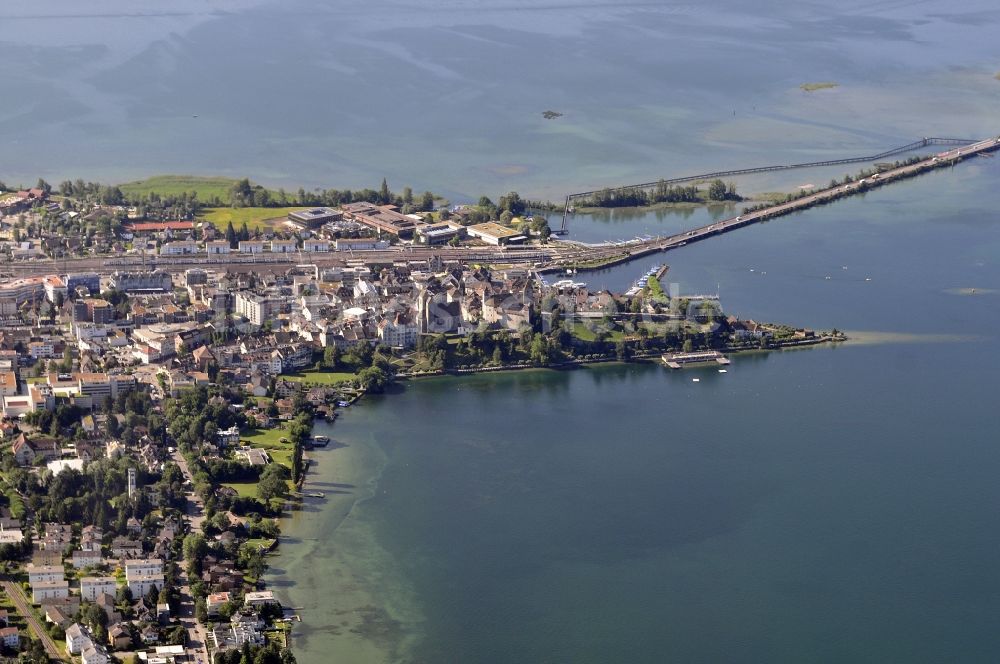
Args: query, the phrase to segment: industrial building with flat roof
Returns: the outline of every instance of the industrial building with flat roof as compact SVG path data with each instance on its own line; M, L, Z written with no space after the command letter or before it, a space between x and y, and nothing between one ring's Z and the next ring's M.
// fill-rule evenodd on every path
M466 231L469 236L477 238L489 244L500 245L523 241L526 237L511 229L492 222L488 222L467 227Z
M396 207L391 205L379 206L369 203L351 203L341 206L349 219L374 229L380 233L384 232L401 237L407 237L412 236L416 223L414 219L399 212Z
M338 221L344 217L343 212L327 207L319 207L291 212L287 215L289 221L295 223L311 228L315 228L334 221Z

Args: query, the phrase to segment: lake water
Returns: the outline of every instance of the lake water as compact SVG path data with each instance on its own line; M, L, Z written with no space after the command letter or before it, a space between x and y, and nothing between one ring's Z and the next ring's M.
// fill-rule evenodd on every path
M307 487L325 492L291 520L268 581L302 616L294 647L302 664L393 662L886 662L991 661L1000 647L994 617L1000 609L1000 502L996 352L1000 315L1000 217L994 202L1000 159L983 159L608 271L579 275L593 286L623 289L654 262L669 262L668 280L687 293L719 292L726 310L744 317L850 331L853 341L841 346L736 358L727 374L630 365L422 381L352 408L328 432L339 444L316 452ZM637 3L444 0L349 3L306 0L131 1L9 0L0 7L0 179L12 182L75 177L121 181L163 172L247 176L274 186L374 187L383 177L462 200L516 189L526 195L559 198L570 191L697 172L874 152L927 135L973 137L997 134L1000 59L994 42L1000 15L994 2L789 2ZM573 237L590 241L623 239L697 225L725 211L701 209L573 218ZM766 176L740 184L743 192L785 189L852 170ZM841 87L809 94L798 85L827 79Z
M928 135L976 137L996 132L1000 61L994 39L1000 12L991 0L912 2L816 2L715 0L705 3L572 0L486 2L482 0L171 0L46 0L8 0L0 6L0 180L33 184L39 175L56 182L65 177L123 181L160 172L248 176L273 186L376 187L384 175L394 188L432 189L461 201L515 189L529 196L558 198L571 191L713 170L875 152ZM804 93L800 83L837 81L838 89ZM565 114L554 121L541 117L547 109Z
M738 357L725 375L712 369L672 372L649 364L424 380L349 410L327 433L347 447L317 451L309 486L328 492L291 521L273 572L281 594L304 615L297 646L301 662L319 664L336 652L344 662L608 662L988 661L1000 646L992 617L1000 607L996 557L1000 548L996 330L1000 328L1000 219L990 200L1000 169L995 158L979 161L665 254L681 292L721 291L726 309L749 317L850 330L855 340L841 346ZM635 264L583 278L620 288L645 269Z

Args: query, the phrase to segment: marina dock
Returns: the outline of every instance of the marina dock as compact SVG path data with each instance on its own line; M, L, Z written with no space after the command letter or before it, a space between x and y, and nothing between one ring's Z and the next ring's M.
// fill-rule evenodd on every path
M675 369L681 369L684 365L693 364L715 363L724 366L730 364L730 360L723 354L717 351L697 351L699 352L681 353L666 353L661 356L661 360L668 368Z

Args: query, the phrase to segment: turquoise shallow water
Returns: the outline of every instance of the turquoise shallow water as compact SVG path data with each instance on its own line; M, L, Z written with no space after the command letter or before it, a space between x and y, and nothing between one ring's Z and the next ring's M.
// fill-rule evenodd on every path
M576 662L989 661L1000 645L991 619L999 607L997 580L1000 415L996 411L998 296L988 291L1000 284L1000 222L989 195L1000 173L996 160L983 159L964 167L668 254L672 276L688 291L720 286L726 308L763 319L868 331L844 346L738 357L725 375L709 370L671 373L655 366L618 365L565 372L542 371L423 381L353 408L331 431L348 448L321 452L316 480L358 469L338 456L362 450L378 451L377 483L337 532L322 531L317 547L346 552L336 568L358 569L384 619L366 640L384 648L357 654L358 632L336 635L311 628L308 611L299 646L302 662L318 662L343 644L347 661ZM336 607L343 576L300 582L309 566L283 568L287 549L277 561L290 602ZM606 273L607 280L634 278L637 266ZM302 519L289 532L318 527Z

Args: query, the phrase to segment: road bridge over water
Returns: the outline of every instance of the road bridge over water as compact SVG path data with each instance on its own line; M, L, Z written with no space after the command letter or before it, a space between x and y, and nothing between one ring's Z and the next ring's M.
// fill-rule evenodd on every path
M915 163L888 170L858 181L820 190L788 202L774 205L702 226L697 228L670 236L654 238L650 240L612 245L598 245L593 248L604 247L605 255L610 256L626 251L630 259L651 253L673 249L758 222L770 219L858 193L935 168L951 166L965 159L996 150L1000 147L1000 136L968 144L927 158Z

